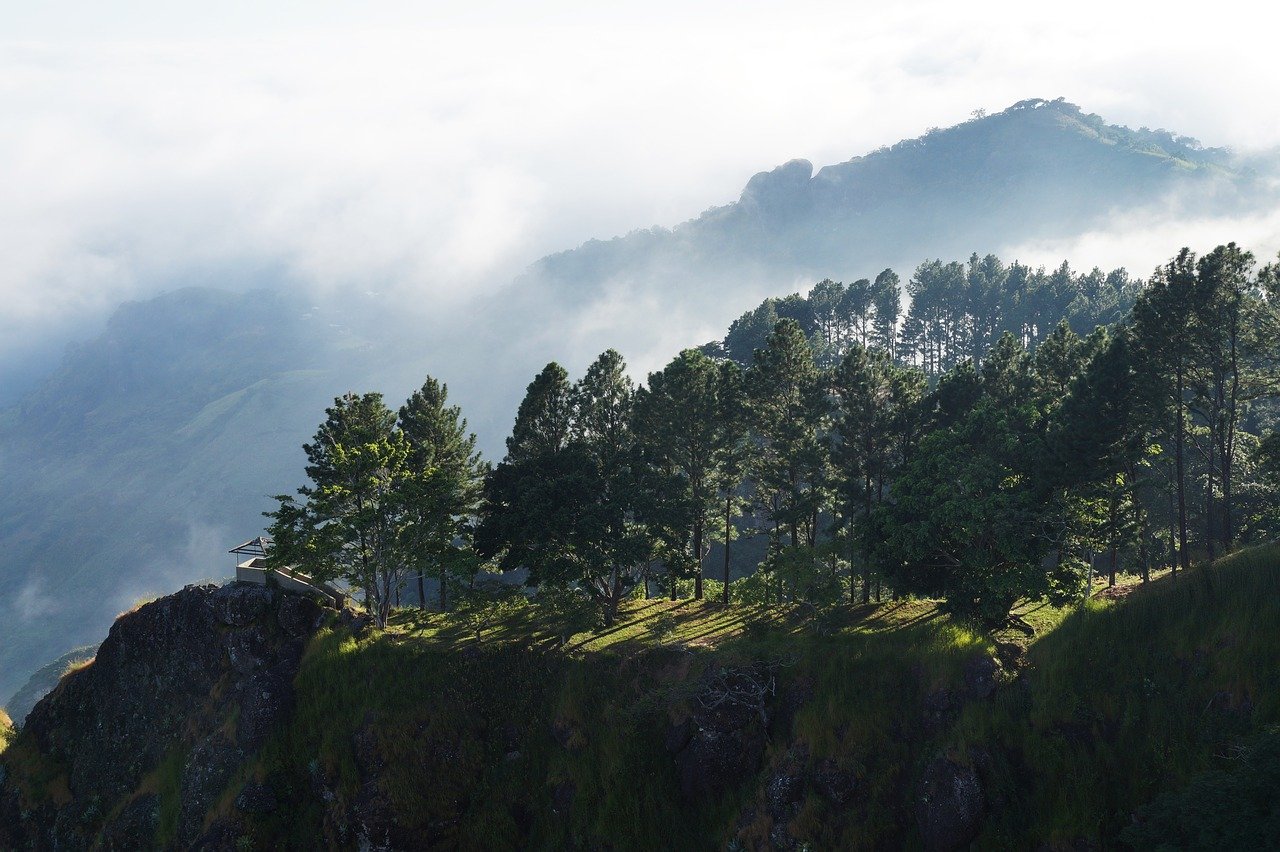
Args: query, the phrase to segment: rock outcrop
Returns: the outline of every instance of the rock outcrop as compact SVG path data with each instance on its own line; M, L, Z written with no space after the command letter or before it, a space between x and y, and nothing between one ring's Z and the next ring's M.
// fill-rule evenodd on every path
M919 782L916 806L917 825L925 848L947 852L964 847L976 837L981 827L987 806L984 788L979 773L971 761L963 764L940 754L928 763Z
M226 586L191 586L118 618L92 664L70 674L31 711L21 735L20 752L39 765L12 772L0 790L0 848L143 848L155 846L160 830L161 790L177 785L177 820L166 840L185 847L218 840L206 834L206 815L228 790L243 763L292 712L294 680L305 644L326 617L319 602L264 587L233 583ZM274 800L270 790L252 783L239 793L249 809L263 809ZM224 820L209 828L221 838L234 837L235 827Z

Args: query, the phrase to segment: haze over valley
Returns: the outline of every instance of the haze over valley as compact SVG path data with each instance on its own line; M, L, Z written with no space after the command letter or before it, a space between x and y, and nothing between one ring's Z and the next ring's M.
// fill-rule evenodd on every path
M358 13L335 4L228 2L215 14L137 0L112 11L72 0L5 12L0 34L0 681L0 846L24 848L670 847L673 838L736 849L968 847L1249 843L1269 830L1253 808L1276 756L1280 683L1256 661L1271 659L1280 498L1280 117L1272 30L1251 6L1230 2L1194 20L1091 2L1070 10L923 2L858 10L823 2L627 6L383 3ZM276 540L241 572L229 548L266 532ZM1232 791L1209 816L1185 807L1210 785Z

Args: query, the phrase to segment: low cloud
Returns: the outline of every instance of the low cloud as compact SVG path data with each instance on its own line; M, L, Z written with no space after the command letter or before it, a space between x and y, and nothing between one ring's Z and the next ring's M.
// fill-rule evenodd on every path
M13 616L23 625L32 624L58 612L61 608L59 601L47 591L44 581L39 576L33 576L26 581L10 601L9 608Z
M562 2L533 13L518 4L422 8L393 2L369 13L306 5L265 17L239 2L224 17L181 17L152 3L134 2L103 12L90 3L53 4L19 14L0 49L0 249L0 361L96 319L120 301L191 283L237 287L268 283L328 293L376 291L413 308L448 309L499 286L543 253L655 223L673 224L735 197L750 173L800 155L826 164L1027 96L1065 96L1116 121L1168 126L1218 144L1249 148L1280 143L1280 104L1266 96L1278 78L1262 26L1239 26L1245 5L1228 3L1194 26L1098 3L1066 12L997 3L976 7L930 2L856 13L845 4L806 3L784 16L767 4L714 4L691 11L671 3L605 10ZM1231 50L1203 49L1229 32Z

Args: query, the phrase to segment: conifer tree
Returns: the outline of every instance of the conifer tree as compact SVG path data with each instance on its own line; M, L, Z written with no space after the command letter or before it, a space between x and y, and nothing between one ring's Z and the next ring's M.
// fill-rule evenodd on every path
M433 576L439 581L439 605L442 611L448 608L447 588L451 575L456 575L460 568L474 566L475 560L470 557L470 535L481 497L485 467L476 448L476 436L467 431L467 423L459 407L447 405L448 387L429 376L398 411L398 426L409 446L408 462L416 474L411 483L415 491L410 500L416 519L411 531L419 564L417 577L420 604L426 608L423 576Z

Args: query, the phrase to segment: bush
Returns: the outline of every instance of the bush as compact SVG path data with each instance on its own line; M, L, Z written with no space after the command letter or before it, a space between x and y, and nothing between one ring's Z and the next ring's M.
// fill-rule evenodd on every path
M528 606L529 602L522 589L516 586L499 583L487 583L478 586L473 590L467 592L455 609L453 616L465 626L477 642L482 641L484 632Z
M1137 822L1124 830L1120 839L1131 846L1144 849L1183 848L1253 849L1272 848L1280 834L1280 729L1272 729L1235 751L1228 767L1199 774L1183 790L1161 796L1141 811Z
M578 589L566 587L544 586L538 589L535 599L545 617L547 626L557 634L564 644L574 635L600 627L602 623L602 613L586 593Z

